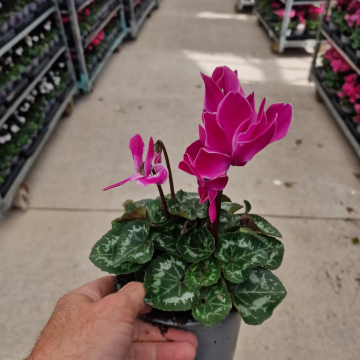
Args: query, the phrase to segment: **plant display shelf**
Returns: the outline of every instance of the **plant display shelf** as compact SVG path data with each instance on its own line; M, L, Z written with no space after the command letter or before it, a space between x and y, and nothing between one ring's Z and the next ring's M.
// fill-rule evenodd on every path
M87 1L76 8L73 0L67 0L67 8L66 12L69 14L70 20L71 32L75 46L71 51L76 54L76 58L79 64L79 77L77 83L79 89L85 92L91 92L96 78L114 50L120 46L127 34L125 23L124 9L122 0L116 0L117 4L115 8L110 12L98 26L98 27L89 34L84 41L82 40L80 30L77 13L93 2L93 0ZM111 52L109 51L105 54L101 61L97 66L95 71L91 74L89 74L85 58L85 50L99 33L111 20L116 13L120 14L119 18L121 22L122 30L110 48ZM117 46L113 46L116 42Z
M69 91L67 96L55 114L52 120L49 125L46 133L41 142L31 157L27 159L18 174L7 193L2 199L0 194L0 220L5 218L9 210L12 206L14 197L19 187L20 187L34 163L41 152L45 144L49 138L51 134L55 128L59 120L65 111L67 107L72 101L73 97L77 90L75 82L73 86Z
M272 53L277 53L279 54L283 52L285 48L296 48L315 47L317 42L313 37L308 38L292 39L293 40L287 39L286 33L287 31L290 19L290 12L293 6L308 5L316 5L325 1L316 1L312 0L308 1L296 0L280 0L285 6L285 16L283 17L281 29L279 36L273 31L268 23L256 9L255 10L256 15L258 19L258 24L264 28L271 40L270 49Z
M311 74L311 79L315 84L317 93L321 99L327 107L336 122L346 138L355 151L360 159L360 144L355 137L347 125L345 121L338 112L334 106L333 103L324 90L319 80L318 80L313 67Z
M8 42L0 48L0 56L2 56L21 40L24 38L33 30L39 25L53 13L57 10L55 5L49 8L42 14L38 17L33 20L35 21L32 22L24 29L14 37Z
M330 6L331 0L326 0L325 2L324 9L316 37L316 45L309 77L309 81L314 81L316 88L316 98L321 101L322 100L332 115L334 119L353 148L358 156L360 157L360 143L354 134L354 129L350 129L349 121L345 120L339 113L318 79L315 71L316 69L317 60L323 38L328 41L339 53L347 62L356 73L360 75L360 69L349 57L340 46L336 43L332 37L323 26L323 19L327 16Z
M0 127L5 123L32 91L60 57L64 56L66 67L70 74L70 83L75 84L67 90L66 95L46 127L46 131L43 136L39 141L33 154L26 159L22 158L20 162L22 165L18 172L14 172L14 178L4 194L0 194L0 220L5 218L8 211L14 203L14 198L21 188L28 196L28 191L27 187L22 185L25 178L37 158L41 152L45 143L54 129L65 110L70 114L73 102L73 97L76 92L76 81L74 69L71 60L65 33L63 26L59 8L56 0L51 0L51 4L48 8L21 31L0 48L0 56L2 56L15 46L42 23L52 14L55 14L55 20L58 29L60 40L62 44L43 67L37 75L13 101L0 118ZM24 209L27 205L25 200Z
M237 2L235 6L235 10L236 12L240 12L242 11L244 7L254 7L255 3L255 0L237 0Z
M130 27L130 33L132 38L134 39L136 38L141 27L153 9L157 9L159 5L159 0L147 0L146 4L142 10L141 14L135 14L135 6L136 0L129 0L130 10L130 21L129 19Z

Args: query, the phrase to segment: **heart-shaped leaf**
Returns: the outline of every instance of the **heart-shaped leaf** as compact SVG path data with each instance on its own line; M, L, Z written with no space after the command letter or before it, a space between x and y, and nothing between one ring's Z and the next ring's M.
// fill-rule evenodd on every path
M195 226L186 232L182 235L180 237L177 243L177 248L180 253L187 261L192 262L197 262L202 260L206 258L212 254L214 250L214 245L215 241L213 237L210 233L206 228L198 227Z
M143 205L142 207L137 208L134 210L124 213L121 217L116 219L112 221L112 227L115 224L127 222L138 219L141 220L145 220L146 222L146 209Z
M131 273L139 269L142 266L140 265L129 262L123 264L119 266L114 266L113 260L114 248L118 241L119 241L122 230L126 225L126 223L119 224L114 224L114 227L99 240L94 246L91 252L89 257L93 264L102 270L112 274L118 275Z
M176 245L178 240L181 235L181 231L184 226L186 220L182 218L174 218L162 225L152 227L152 230L160 235L154 240L155 249L162 251L173 253L179 255L177 249Z
M155 233L149 236L150 227L146 221L140 220L135 220L127 223L124 227L121 233L119 241L115 244L113 261L116 266L129 261L141 264L143 264L151 260L154 250L153 240L157 235Z
M199 290L201 287L208 286L215 284L219 279L221 274L221 270L219 262L214 257L211 257L199 262L191 265L186 272L184 282L191 290L197 294L199 294Z
M227 231L236 231L239 229L240 225L240 215L238 214L233 214L222 211L220 214L220 218L219 225L218 234L221 234L226 232Z
M143 206L144 206L149 202L153 201L153 199L143 199L139 200L134 202L136 203L134 203L136 208Z
M238 283L245 281L249 275L252 268L266 264L267 260L267 245L247 230L242 228L240 231L232 233L226 233L219 236L219 240L215 249L215 257L220 260L225 277L229 282Z
M136 208L136 206L133 200L127 200L121 205L123 205L125 212L129 212L135 210Z
M251 210L251 204L246 200L244 200L245 208L245 214L248 214Z
M145 205L146 211L146 215L147 219L150 224L160 224L165 223L167 219L166 216L164 208L162 206L161 201L162 200L158 199L157 200L153 200L146 203Z
M221 210L225 211L229 213L234 213L240 209L244 207L245 206L236 203L224 202L222 202L221 205Z
M206 218L207 216L207 205L205 202L204 204L200 204L200 199L198 193L189 192L185 192L181 190L176 193L176 199L183 205L185 209L191 207L189 208L193 208L196 214L195 218L190 218L189 216L190 221L196 219L196 217L201 218Z
M282 236L280 232L266 220L260 216L254 214L250 214L251 217L254 221L256 225L259 229L262 232L269 235L277 237L282 238Z
M166 311L183 311L191 309L196 297L194 293L182 282L186 270L188 265L185 260L178 256L170 254L162 254L150 263L145 273L144 286L147 292L145 298L145 302L158 309Z
M167 200L168 209L171 214L179 216L187 219L194 220L195 220L197 216L196 212L194 208L188 205L187 206L181 203L175 198L176 199L171 199Z
M277 239L273 237L263 234L262 233L261 237L266 239L266 240L268 244L268 259L265 265L269 270L275 270L279 268L282 262L284 253L284 245Z
M287 293L286 290L278 278L268 270L263 268L254 268L246 281L237 285L232 293L233 303L239 311L246 324L253 325L259 325L270 317L275 309L285 297Z
M222 194L221 201L222 202L230 202L231 204L231 199L229 197L224 194Z
M192 313L194 318L206 327L210 327L215 325L218 322L226 317L232 308L232 304L230 296L222 279L219 279L217 283L211 286L202 288L199 297L196 301L193 308Z

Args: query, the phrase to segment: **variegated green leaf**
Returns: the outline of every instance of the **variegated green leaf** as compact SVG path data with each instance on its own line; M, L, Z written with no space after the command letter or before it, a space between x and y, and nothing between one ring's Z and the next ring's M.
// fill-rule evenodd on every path
M215 257L220 260L225 277L229 282L238 283L245 281L249 275L252 268L266 264L267 260L267 245L247 230L242 228L240 231L232 233L226 233L219 236L219 240L215 249Z
M245 208L245 214L248 214L251 210L251 204L246 200L244 200Z
M134 203L136 208L143 206L144 206L149 202L153 201L153 199L143 199L139 200L134 202L136 203Z
M273 237L263 234L262 233L261 237L265 238L268 244L268 259L265 265L269 270L275 270L279 268L282 262L284 253L284 245L277 239Z
M231 199L229 197L224 194L222 194L221 201L222 202L230 202L231 204Z
M154 251L153 238L158 235L155 233L150 236L149 235L150 228L147 222L142 220L135 220L127 223L124 227L121 233L119 241L115 244L113 261L116 266L129 261L141 264L143 264L151 260Z
M121 205L123 205L125 212L129 212L135 210L136 208L135 204L133 200L127 200Z
M186 272L184 283L194 292L198 295L200 287L209 286L215 284L219 279L221 274L221 270L220 265L218 261L212 257L206 259L197 263L191 265Z
M238 214L233 214L222 211L220 214L220 220L219 225L218 234L221 234L227 231L235 231L239 229L240 225L240 215Z
M181 203L175 198L176 199L171 199L167 200L168 209L171 214L179 216L187 219L194 220L195 220L197 216L196 212L194 208L188 205L187 206Z
M236 203L226 202L222 202L221 205L221 210L231 213L234 213L240 209L244 207L245 206Z
M286 290L278 278L268 270L263 268L254 268L246 281L237 285L232 293L232 299L234 304L239 311L246 324L253 325L259 325L270 317L274 310L285 297L287 293Z
M176 254L179 255L177 249L176 245L178 240L181 235L181 231L184 226L186 220L178 217L171 220L162 225L152 227L152 230L158 233L159 235L154 241L155 249Z
M162 206L161 201L162 200L158 199L157 200L153 200L148 202L145 204L146 210L146 215L147 219L150 224L160 224L165 223L167 219L166 216L164 208Z
M120 266L115 266L113 262L114 248L118 241L119 241L122 230L126 225L126 223L122 223L118 224L114 224L114 228L104 235L94 246L91 252L89 257L93 264L102 270L112 274L117 274L117 275L130 273L138 269L142 265L135 264L128 262Z
M198 193L189 192L185 192L181 190L176 193L176 198L184 207L185 208L193 208L196 214L196 216L191 218L190 216L189 219L192 220L196 219L196 217L201 218L206 218L207 216L207 205L206 203L202 204L200 204L200 199Z
M122 223L138 219L141 220L145 220L146 222L146 211L145 207L139 207L134 210L127 212L124 213L121 217L116 219L112 221L112 226L114 226L114 224Z
M230 296L222 279L219 279L217 283L211 286L202 288L199 297L196 301L193 308L192 312L194 319L198 321L206 327L210 327L215 325L218 322L226 317L232 308L232 304Z
M182 282L186 270L188 265L186 261L180 257L175 255L166 253L159 256L150 263L145 273L144 286L146 290L145 302L158 309L166 311L183 311L191 309L196 297L194 293Z
M280 232L266 220L260 216L254 214L250 214L251 217L254 221L256 225L259 229L262 232L269 235L277 237L282 238L282 236Z
M198 227L195 226L180 236L177 245L177 249L186 260L190 262L197 262L202 260L206 258L212 254L214 250L214 243L215 241L213 237L207 229Z

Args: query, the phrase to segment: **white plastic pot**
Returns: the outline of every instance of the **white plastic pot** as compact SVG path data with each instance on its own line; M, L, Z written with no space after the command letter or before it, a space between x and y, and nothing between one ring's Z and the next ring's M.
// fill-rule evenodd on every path
M305 30L306 25L304 24L300 24L302 23L298 24L296 29L295 32L296 35L299 36L303 35L303 34Z

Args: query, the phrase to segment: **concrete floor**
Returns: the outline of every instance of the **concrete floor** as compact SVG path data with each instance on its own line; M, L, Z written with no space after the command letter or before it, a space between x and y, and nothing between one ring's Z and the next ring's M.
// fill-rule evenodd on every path
M91 247L108 229L111 220L122 213L122 202L128 198L137 199L156 196L156 187L143 188L129 183L123 188L103 193L102 188L132 174L133 170L128 145L129 138L139 131L144 138L162 139L167 145L173 165L176 187L196 192L195 180L176 168L187 145L197 137L196 129L201 117L204 89L199 72L211 73L214 67L225 64L237 70L245 91L255 90L257 106L265 95L270 102L291 102L294 107L293 126L287 138L270 146L245 167L231 169L226 194L239 203L245 198L251 201L255 212L265 215L283 233L286 252L282 267L276 272L288 290L288 296L271 318L259 327L242 325L235 360L353 360L360 358L360 244L352 245L351 238L360 235L360 182L355 175L360 173L359 162L325 107L315 101L313 85L306 82L311 59L304 51L291 51L279 56L270 54L268 38L258 26L253 15L233 14L234 0L164 0L143 28L137 41L125 45L122 52L113 56L99 78L93 93L77 100L72 117L61 122L27 179L31 194L31 206L28 212L11 211L7 220L0 224L0 360L24 359L50 315L56 301L64 293L103 274L87 260ZM280 180L283 185L275 185L273 180ZM291 187L284 186L285 182L292 183Z

